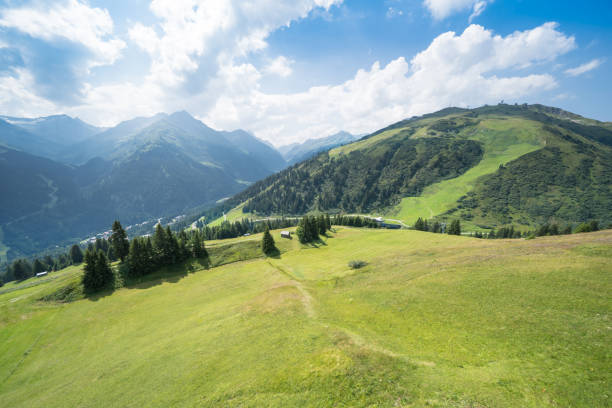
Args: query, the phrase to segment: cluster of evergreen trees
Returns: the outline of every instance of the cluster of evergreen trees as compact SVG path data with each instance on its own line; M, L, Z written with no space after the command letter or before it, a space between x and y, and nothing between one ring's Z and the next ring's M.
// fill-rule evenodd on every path
M316 216L304 216L299 222L296 231L298 238L301 243L306 243L318 240L320 235L325 235L326 231L331 230L331 220L329 215L322 215Z
M415 229L421 231L425 231L437 233L444 233L446 226L436 221L432 223L419 217L415 223L414 226Z
M356 227L379 228L380 224L373 219L368 217L356 216L351 216L339 214L333 217L331 221L331 225L336 225Z
M263 232L267 229L271 230L291 227L296 226L298 222L298 218L283 218L271 219L263 221L254 221L250 219L244 219L233 222L224 222L220 225L216 226L202 226L202 238L206 240L214 240L218 239L235 238L250 233L250 234Z
M7 266L6 270L0 281L7 282L18 280L24 280L32 277L41 272L48 271L46 272L56 271L67 267L71 265L78 264L83 261L83 253L79 245L74 244L67 253L62 253L54 257L50 255L45 255L39 258L37 257L31 261L25 258L17 259Z
M461 225L460 220L456 219L451 222L450 225L442 224L436 220L434 222L422 219L420 216L415 223L414 226L415 229L421 231L426 231L436 233L446 233L450 235L461 235Z
M115 280L115 276L112 270L108 259L105 253L101 249L95 250L88 250L85 252L84 259L85 263L84 268L84 273L82 281L85 292L90 293L95 292L113 285Z
M171 230L169 226L164 229L160 224L157 224L153 237L136 237L131 240L127 255L129 277L138 277L143 276L154 271L160 267L172 265L182 262L190 258L206 258L208 254L205 247L203 233L201 230L193 230L188 232L181 230L178 234L174 234Z

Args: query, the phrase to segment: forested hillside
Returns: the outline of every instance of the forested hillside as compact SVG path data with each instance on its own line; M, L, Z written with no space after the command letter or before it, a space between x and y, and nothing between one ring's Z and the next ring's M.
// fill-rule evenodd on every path
M380 213L412 223L419 217L446 220L459 217L475 226L487 228L510 224L530 226L548 222L571 223L595 220L606 223L612 220L612 130L609 124L587 119L565 111L540 105L501 105L470 109L451 108L399 122L350 144L326 152L257 183L208 213L209 218L239 206L244 213L263 215L296 215L315 211L358 213Z

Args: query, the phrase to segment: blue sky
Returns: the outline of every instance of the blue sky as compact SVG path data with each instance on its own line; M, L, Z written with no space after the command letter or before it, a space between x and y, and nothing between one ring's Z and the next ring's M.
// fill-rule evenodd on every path
M185 109L216 129L244 128L277 145L327 135L343 129L357 134L370 132L398 120L449 106L474 106L501 101L551 104L598 120L612 120L608 99L612 93L611 74L612 7L609 2L469 0L251 0L12 1L0 1L0 114L30 116L66 113L100 125L112 125L129 118Z

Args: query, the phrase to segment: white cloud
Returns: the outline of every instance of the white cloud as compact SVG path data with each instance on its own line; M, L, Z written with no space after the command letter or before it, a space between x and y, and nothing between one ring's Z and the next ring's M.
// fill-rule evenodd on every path
M81 44L92 52L93 58L89 63L89 67L112 64L120 55L125 43L113 36L113 22L107 10L91 7L77 0L69 0L62 4L57 4L43 8L28 7L0 10L0 26L16 29L33 37L48 41L62 39Z
M283 56L279 56L270 62L270 64L265 68L265 72L269 74L277 75L284 78L288 77L292 74L292 70L291 66L295 61L290 60Z
M404 14L403 10L394 8L395 7L388 7L386 14L386 18L391 19L396 17L400 17Z
M129 38L137 45L149 54L154 54L157 50L159 40L155 31L153 28L145 26L140 23L136 23L128 32Z
M423 4L430 12L435 19L440 20L447 18L454 13L472 9L472 13L468 20L471 21L482 13L486 7L487 3L493 0L424 0Z
M205 82L215 75L219 68L229 60L246 57L251 53L265 49L267 45L266 39L270 33L283 26L288 26L293 21L305 17L316 7L328 8L335 4L339 4L343 0L260 0L247 2L239 0L153 0L150 7L152 12L160 19L161 36L151 36L153 29L138 23L130 31L130 38L150 53L153 60L148 79L163 86L179 86L190 80Z
M472 13L469 17L468 21L471 23L473 19L479 16L485 10L487 3L486 1L479 1L474 4Z
M539 63L552 60L575 47L574 38L566 36L557 30L553 22L535 28L502 37L477 25L470 25L460 36L451 31L438 36L427 49L419 53L409 63L402 56L382 67L377 62L368 70L359 70L353 78L340 85L314 87L305 92L293 94L266 94L257 89L248 93L220 96L214 108L203 115L207 122L219 128L245 127L265 139L277 145L314 137L322 137L339 130L361 133L371 132L393 122L411 116L430 112L451 105L472 106L525 97L555 88L558 84L551 75L528 74L507 76L498 76L498 72L524 68Z
M583 64L577 67L565 70L564 73L570 76L578 76L595 69L600 66L603 62L601 59L595 59L591 61Z
M14 75L0 77L0 111L7 115L16 116L24 116L26 117L47 115L55 113L59 113L58 107L52 103L45 99L40 97L33 92L35 81L32 75L26 69L20 68L14 68Z

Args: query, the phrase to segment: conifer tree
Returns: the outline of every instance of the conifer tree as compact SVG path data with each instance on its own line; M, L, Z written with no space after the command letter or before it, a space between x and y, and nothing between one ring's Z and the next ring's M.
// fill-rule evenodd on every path
M96 262L97 274L100 280L100 285L99 289L106 287L114 283L114 274L111 268L107 258L105 252L100 249L97 253L97 260Z
M33 269L33 274L35 275L42 272L46 270L45 266L37 257L34 262L32 267Z
M192 256L195 258L199 258L203 257L203 253L204 251L201 238L199 233L197 230L193 235L191 243L191 248Z
M130 246L127 259L128 259L128 270L130 277L136 277L144 275L144 266L142 263L143 258L142 251L139 238L135 238L130 242Z
M88 249L85 253L84 258L84 274L82 280L83 285L86 292L92 292L96 290L99 286L99 282L100 280L97 274L98 271L96 266L97 262L97 258L96 254L92 251Z
M318 234L321 235L325 235L325 234L327 230L327 224L325 218L326 217L322 214L317 217L317 222Z
M110 241L114 251L114 256L118 257L123 263L129 252L129 242L125 231L119 221L115 220L112 227L112 234L110 238Z
M28 261L24 259L19 259L14 261L12 265L12 269L13 275L16 280L24 280L32 276L32 268Z
M451 235L461 235L461 230L460 221L458 220L453 220L448 230L448 234Z
M269 255L276 251L275 243L273 238L271 234L270 233L268 228L267 227L263 234L262 243L262 251L267 255Z
M424 227L424 223L422 218L420 216L415 223L414 226L414 228L417 230L422 231Z
M298 225L296 229L296 235L297 235L300 242L300 243L304 243L308 242L307 240L305 222L305 217L304 217L302 218L301 218Z
M69 254L70 254L70 257L73 264L78 264L82 262L83 260L83 254L79 245L75 244L71 247Z
M168 260L168 256L169 250L168 241L166 237L166 233L159 222L156 227L153 239L153 243L155 254L155 262L158 266L162 266L167 264Z

